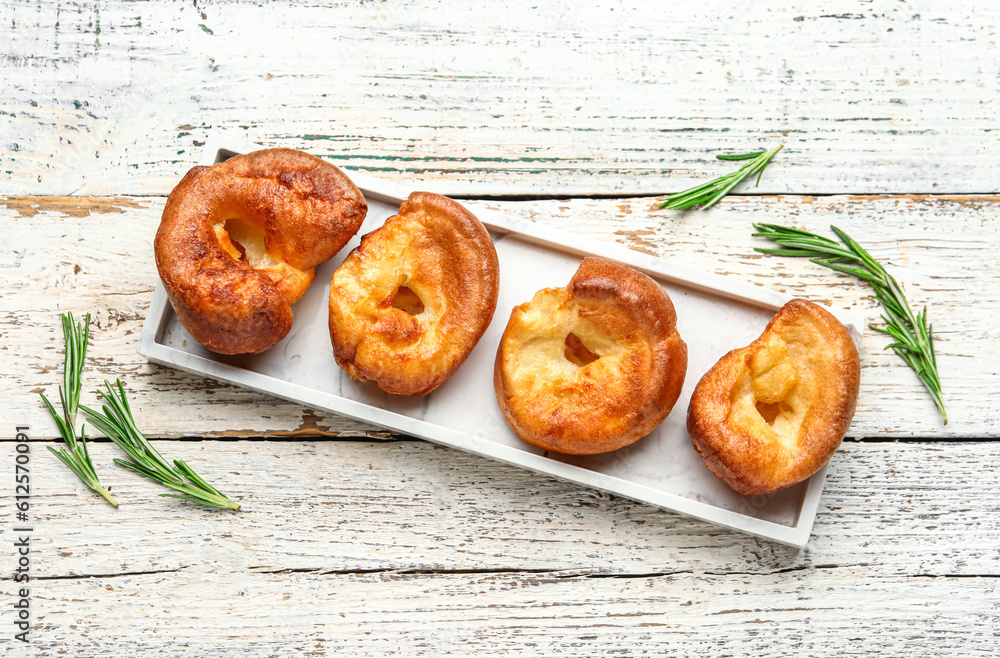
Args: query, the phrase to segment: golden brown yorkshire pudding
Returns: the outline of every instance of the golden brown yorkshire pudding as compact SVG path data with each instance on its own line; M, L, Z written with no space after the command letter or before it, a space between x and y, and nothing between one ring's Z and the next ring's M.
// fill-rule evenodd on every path
M330 296L330 333L336 360L355 380L373 381L386 392L404 395L424 395L442 384L457 370L481 338L493 316L498 297L499 263L490 235L476 217L457 202L436 194L415 191L382 227L364 237L332 277Z
M199 166L191 169L168 197L154 244L157 268L177 317L192 336L210 350L225 354L261 352L285 337L292 325L291 304L299 299L315 277L315 266L333 257L361 227L368 207L359 189L339 168L311 155L291 149L269 149L236 156L212 167Z
M621 448L648 434L664 420L679 397L687 368L687 349L676 329L676 315L670 298L654 280L627 266L607 259L585 258L566 288L539 290L530 302L514 308L498 349L495 367L494 386L500 409L514 432L531 444L550 451L578 455L597 454Z
M806 300L794 299L783 306L766 327L762 335L749 346L729 352L710 369L695 388L688 411L688 431L694 445L712 471L740 494L764 494L786 488L808 478L827 462L839 446L853 416L859 391L860 369L858 350L844 326L826 310Z

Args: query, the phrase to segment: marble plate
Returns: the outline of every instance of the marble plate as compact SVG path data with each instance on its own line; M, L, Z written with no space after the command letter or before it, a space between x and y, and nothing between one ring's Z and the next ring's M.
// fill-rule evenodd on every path
M450 380L427 396L410 398L385 394L372 384L358 384L335 364L328 332L327 303L331 274L358 242L358 236L333 259L318 268L316 281L294 308L294 325L287 338L260 355L223 356L207 351L190 336L175 317L162 285L158 283L139 341L138 352L151 361L329 411L633 499L800 548L808 542L825 476L825 468L798 486L767 496L745 496L735 493L709 471L690 443L685 426L686 409L695 384L716 360L733 348L745 346L759 335L774 312L792 297L738 280L707 273L608 243L599 242L462 202L490 229L500 261L501 281L498 305L491 325L466 362ZM528 445L511 432L498 409L493 390L493 364L498 343L513 306L528 301L539 288L565 286L584 256L593 255L616 259L650 275L666 289L676 307L679 331L689 347L689 367L683 391L673 411L657 430L629 447L602 456L572 457L547 453ZM359 236L376 229L396 211L411 189L359 173L347 172L368 199L369 211ZM209 165L262 147L224 134L214 134L207 141L200 164ZM831 308L859 343L866 323L861 317Z

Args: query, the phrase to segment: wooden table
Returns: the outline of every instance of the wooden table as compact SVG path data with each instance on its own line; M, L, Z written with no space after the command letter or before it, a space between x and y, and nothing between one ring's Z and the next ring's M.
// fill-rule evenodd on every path
M483 6L431 1L300 3L287 7L231 1L176 4L4 1L0 9L3 98L0 108L0 288L0 438L6 440L2 542L4 655L158 656L401 655L741 655L974 656L1000 652L1000 426L998 422L1000 141L997 133L1000 10L991 2L896 1L798 3L504 2ZM862 241L903 283L914 306L929 305L950 421L945 427L915 376L873 332L863 339L862 391L850 435L833 459L811 543L801 552L622 499L147 363L134 350L156 279L151 243L165 199L214 129L234 130L263 145L302 148L344 167L483 203L494 209L868 315L877 321L878 308L860 285L808 262L757 255L750 222L771 220L823 233L833 223ZM43 449L58 436L36 393L57 394L62 350L58 313L94 314L83 402L93 404L100 379L122 377L128 384L139 424L171 458L182 458L245 505L237 514L191 508L111 463L118 449L102 439L91 444L96 464L122 505L113 510ZM657 198L728 170L713 154L754 149L786 144L756 189L749 184L708 212L659 211ZM15 426L31 427L31 643L14 641L14 480Z

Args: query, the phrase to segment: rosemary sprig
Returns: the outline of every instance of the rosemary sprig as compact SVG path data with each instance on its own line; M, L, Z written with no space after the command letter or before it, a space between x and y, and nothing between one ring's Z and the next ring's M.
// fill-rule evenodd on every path
M754 236L769 239L778 244L780 248L754 248L758 252L775 255L808 257L811 261L839 272L855 276L871 284L875 291L873 298L880 302L885 312L882 317L886 324L884 328L870 325L872 329L890 336L894 340L885 349L892 349L918 375L932 397L945 424L948 420L943 401L933 342L933 331L927 320L927 307L920 313L914 314L898 282L867 251L840 229L830 226L841 242L801 230L772 224L754 223Z
M63 385L59 387L59 395L63 412L61 416L45 395L39 394L55 422L65 445L57 450L50 446L45 447L77 475L84 484L101 495L114 507L118 507L118 502L101 484L94 468L87 446L83 423L80 430L79 440L75 433L75 423L81 388L81 375L88 343L90 315L88 313L84 324L75 322L71 313L66 313L61 316L65 348L63 375Z
M669 195L658 207L670 209L683 209L702 204L702 209L707 210L727 194L737 185L745 179L757 173L757 186L764 170L774 156L782 149L784 145L779 145L769 150L742 154L723 154L715 156L720 160L731 161L751 160L738 170L687 190Z
M212 507L239 510L241 506L210 485L181 460L174 460L173 465L169 464L136 427L121 381L117 380L117 389L105 380L107 392L99 391L99 395L107 403L103 405L104 414L84 406L80 406L96 428L105 434L130 457L131 461L115 459L115 463L180 493L176 494L159 494L166 497L172 497Z

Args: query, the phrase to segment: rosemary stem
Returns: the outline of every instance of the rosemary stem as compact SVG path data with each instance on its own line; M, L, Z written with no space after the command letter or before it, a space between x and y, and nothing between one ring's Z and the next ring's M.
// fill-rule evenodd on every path
M117 508L119 505L117 501L103 486L98 483L94 488L94 490L106 499L112 506Z
M752 175L757 174L756 184L758 186L764 170L776 154L782 149L784 145L779 145L768 150L743 154L724 154L716 156L722 160L733 161L748 160L737 171L727 174L708 182L668 196L657 207L671 209L683 209L702 204L702 210L707 210L728 194L741 182Z
M175 460L173 465L167 462L137 427L129 405L123 384L119 379L114 386L106 379L105 390L98 392L105 402L102 413L85 406L80 407L90 418L93 425L105 434L128 456L130 460L114 459L115 463L161 485L178 492L178 494L160 494L167 497L173 497L211 507L239 510L241 506L210 485L181 460Z

